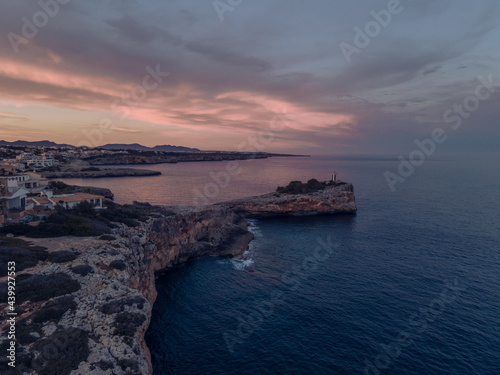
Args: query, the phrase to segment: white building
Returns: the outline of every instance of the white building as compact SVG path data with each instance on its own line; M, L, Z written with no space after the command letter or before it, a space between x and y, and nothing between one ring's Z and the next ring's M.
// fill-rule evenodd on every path
M32 153L23 153L16 156L16 159L26 165L27 168L32 169L40 169L50 167L56 164L53 156L44 153L39 156Z
M10 181L15 181L19 187L22 187L26 189L31 193L38 193L45 189L49 187L49 181L37 173L29 172L28 173L9 176L5 177Z
M3 204L3 208L7 210L16 210L23 211L26 207L27 194L30 192L23 187L20 187L15 180L9 180L5 177L0 179L0 199Z
M47 197L48 200L54 203L54 205L60 205L66 209L71 209L80 203L85 201L91 203L95 209L102 209L103 207L102 202L104 197L96 195L85 193L74 193L76 194L59 195L50 197L50 198Z

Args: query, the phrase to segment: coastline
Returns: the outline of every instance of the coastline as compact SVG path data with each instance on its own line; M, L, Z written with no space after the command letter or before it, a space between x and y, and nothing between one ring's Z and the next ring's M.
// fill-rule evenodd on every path
M161 175L161 172L143 169L125 168L100 168L100 171L91 171L73 170L53 172L42 172L42 176L49 179L68 178L96 178L119 177L134 177L157 176Z
M132 207L145 217L132 227L122 222L116 223L109 234L99 237L69 237L40 239L22 238L48 253L46 259L23 271L18 285L20 294L35 286L43 289L45 298L26 298L20 303L19 326L22 333L18 350L25 354L19 365L29 369L35 366L46 369L53 365L43 354L43 347L57 344L57 338L75 331L86 340L71 342L66 349L59 348L58 359L68 371L58 368L61 374L125 374L129 372L140 374L152 374L151 356L144 337L150 323L152 307L156 299L155 274L194 258L212 255L231 257L241 255L255 236L248 230L247 216L256 217L289 215L354 213L357 209L351 184L339 184L324 191L298 195L270 194L238 201L239 205L224 203L196 209L188 208L151 206L147 204L137 204ZM245 212L241 201L246 201L251 209L257 202L260 212ZM74 286L74 290L55 287L57 281L63 279L65 285ZM54 317L47 312L58 305L60 314ZM317 211L321 200L329 210ZM304 198L308 199L309 209L304 211ZM0 294L5 294L5 283L0 285ZM5 322L1 322L0 328L5 329ZM262 214L263 204L268 206ZM285 202L288 211L283 212ZM51 319L44 320L48 313Z
M156 164L171 163L194 162L221 161L260 159L264 159L272 157L309 157L309 155L275 154L275 153L256 152L252 153L218 151L214 152L164 152L159 155L153 152L135 152L129 150L129 154L115 154L107 156L93 156L82 159L82 161L94 166L107 165L128 165L149 164L153 165Z

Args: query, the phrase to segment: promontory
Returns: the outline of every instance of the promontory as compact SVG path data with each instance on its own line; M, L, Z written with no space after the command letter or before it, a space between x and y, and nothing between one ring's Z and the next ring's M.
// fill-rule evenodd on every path
M8 278L8 261L16 263L15 340L0 341L0 373L7 374L75 375L80 374L152 374L150 354L144 336L150 322L152 306L156 299L155 274L193 258L210 255L235 257L244 252L254 235L248 231L247 217L326 214L351 214L357 211L352 184L340 182L321 185L310 183L311 191L301 194L302 185L295 184L271 194L198 208L160 207L142 203L121 206L108 201L104 210L94 211L85 206L59 211L35 227L26 224L8 225L0 229L0 308L6 312L9 289ZM5 355L11 346L14 341L16 368L9 366ZM7 338L11 325L5 314L0 322L3 338Z

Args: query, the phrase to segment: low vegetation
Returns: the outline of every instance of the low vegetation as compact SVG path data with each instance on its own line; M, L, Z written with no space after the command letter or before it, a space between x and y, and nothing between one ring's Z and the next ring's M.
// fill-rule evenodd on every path
M118 313L124 311L126 306L131 306L137 303L137 308L141 311L144 307L144 303L147 301L142 297L138 296L136 297L132 297L116 301L112 301L103 305L101 308L101 312L105 314L110 315Z
M63 251L58 251L50 253L48 257L48 261L55 263L64 263L69 262L75 260L78 256L78 254L74 252L66 250L61 250Z
M49 186L52 190L54 195L70 194L74 193L74 188L60 181L50 181Z
M279 193L290 194L304 194L311 193L322 190L329 186L333 186L333 182L321 182L315 179L310 179L307 183L303 183L300 181L294 181L290 182L287 186L283 187L282 186L278 187L276 191Z
M121 359L117 361L117 365L124 371L127 371L127 374L139 374L139 364L137 361L129 359Z
M85 168L81 169L82 172L86 172L101 171L101 169L96 167L87 167L89 168Z
M147 320L145 314L124 312L119 314L115 317L115 321L113 325L115 328L114 335L133 337L140 326Z
M109 265L109 267L122 271L122 270L126 269L126 263L122 260L113 260Z
M79 265L77 266L71 267L71 270L72 272L81 276L86 276L90 273L94 273L94 270L92 266L86 265Z
M42 308L32 315L32 321L35 323L42 323L50 321L57 323L66 312L71 309L75 310L77 306L72 296L65 296L46 302L42 307Z
M48 254L45 247L33 246L30 243L20 239L12 238L0 237L0 277L7 275L7 263L12 261L16 262L16 268L17 272L21 271L28 268L33 267L40 261L47 260Z
M24 236L34 238L48 238L66 236L84 237L109 235L101 239L106 240L112 240L110 234L112 229L117 227L116 223L122 223L130 227L136 227L140 225L139 222L143 222L147 220L150 213L158 209L153 206L141 205L126 205L122 206L111 202L106 202L107 209L101 210L95 210L91 204L87 202L83 202L71 209L67 210L63 209L59 209L44 221L35 226L23 223L8 224L0 228L0 235L12 234L15 236Z
M75 328L68 328L66 329L59 329L49 337L37 341L34 345L34 350L41 352L40 356L34 360L35 367L38 369L38 374L43 375L65 375L69 374L74 370L78 368L79 364L87 359L89 354L88 339L88 332Z
M117 240L116 239L116 237L109 235L101 235L103 236L99 237L100 240L109 241Z
M17 279L16 292L16 302L21 303L29 300L33 302L46 301L52 298L72 293L78 291L81 287L79 283L68 275L64 273L56 273L48 275L30 275L32 274L19 275Z
M6 355L0 355L0 374L5 375L16 375L26 373L31 373L33 369L31 365L33 356L24 348L23 348L19 342L16 342L16 367L14 368L8 365L10 361ZM10 340L5 340L0 343L0 353L7 353L10 346Z

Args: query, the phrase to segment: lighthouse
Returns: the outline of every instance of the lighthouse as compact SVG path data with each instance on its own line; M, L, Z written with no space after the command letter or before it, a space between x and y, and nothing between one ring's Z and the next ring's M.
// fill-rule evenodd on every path
M337 176L337 172L334 171L332 175L332 183L336 183L338 181Z

